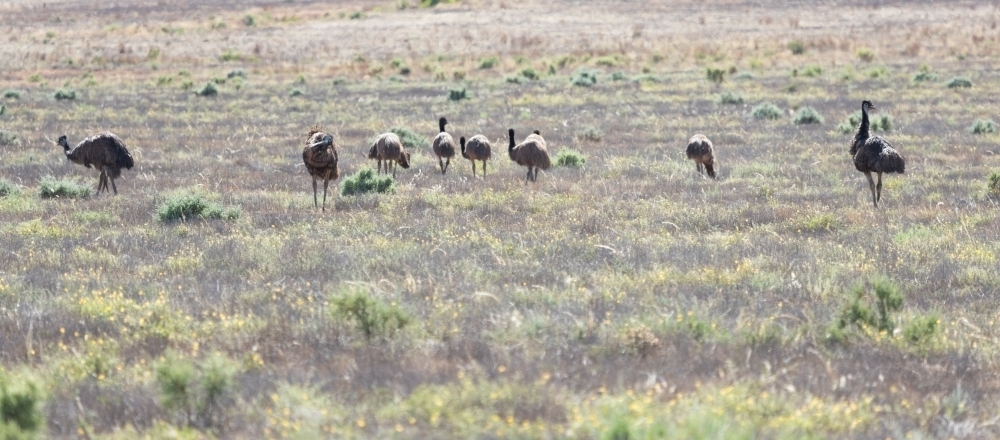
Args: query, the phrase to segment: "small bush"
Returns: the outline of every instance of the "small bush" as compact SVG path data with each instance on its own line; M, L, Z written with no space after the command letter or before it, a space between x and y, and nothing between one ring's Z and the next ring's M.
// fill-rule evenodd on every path
M362 168L353 175L344 179L341 185L341 194L345 196L369 193L390 193L394 191L395 185L393 178L390 176L377 176L375 170L370 168Z
M295 97L303 95L304 93L301 89L297 88L293 88L289 93L290 98L291 97Z
M516 84L520 84L524 82L524 78L518 75L512 75L514 76L509 76L504 79L508 83Z
M71 89L58 89L54 94L54 98L57 100L73 100L76 98L76 94L75 90Z
M720 94L716 101L721 104L729 104L736 105L743 104L744 100L742 96L737 93L731 91L727 91Z
M751 113L754 118L768 120L775 120L781 118L783 112L778 107L771 103L765 102L753 108Z
M227 78L231 79L239 77L240 78L247 79L248 75L247 72L243 69L233 69L227 73Z
M398 127L392 127L389 131L397 135L400 139L404 147L412 149L413 148L429 148L431 144L429 140L425 137L420 135L409 128L404 126L400 126Z
M519 73L519 75L527 79L532 80L536 80L541 77L535 69L531 67L523 68Z
M468 93L466 87L462 86L463 87L449 89L448 99L452 101L459 101L469 99Z
M803 54L806 49L804 43L800 40L794 40L788 43L787 47L793 54L798 55Z
M993 120L986 119L988 120L977 119L967 130L972 134L979 134L992 133L996 132L996 125Z
M627 420L623 418L619 418L610 428L605 434L601 436L602 440L632 440L636 437L632 432L629 424Z
M18 90L10 89L3 91L3 97L7 99L20 99L21 97L21 92Z
M597 83L597 71L590 70L586 69L581 69L576 72L570 79L571 84L575 86L589 87Z
M457 81L461 81L465 79L467 74L465 70L463 70L459 69L452 72L452 74L453 80Z
M822 67L818 65L812 64L814 65L808 65L803 68L801 72L803 76L810 77L817 77L822 75L823 71Z
M918 73L914 75L913 79L912 79L914 83L917 83L929 81L938 81L938 76L932 72L930 70L929 66L923 65Z
M12 131L0 129L0 145L5 146L11 146L20 145L21 141L18 135Z
M593 142L597 142L601 141L603 137L603 133L598 127L592 126L587 126L581 131L577 134L577 138L580 139Z
M91 187L79 183L75 180L63 179L57 180L53 177L47 176L42 178L40 185L40 198L79 198L89 196L91 191Z
M888 131L892 130L893 124L892 119L890 115L869 115L869 131ZM856 131L860 124L862 114L860 109L852 114L844 121L837 125L837 130L845 134Z
M180 221L186 221L194 218L236 220L241 214L238 207L228 207L224 208L219 204L211 201L205 196L199 193L190 191L182 191L168 197L158 208L157 217L161 222Z
M31 378L21 377L16 379L10 378L8 374L0 370L0 431L6 434L3 438L20 438L17 434L21 434L28 438L33 433L44 426L44 418L42 406L43 394L41 385Z
M620 64L618 59L614 56L603 56L595 59L594 64L598 66L611 67L616 67Z
M887 77L891 74L885 66L880 66L878 67L874 67L866 71L865 75L866 74L869 78L876 79Z
M908 323L903 329L902 334L904 339L908 342L914 345L924 345L932 339L939 329L940 320L936 313L931 313L930 315L915 318Z
M854 289L851 300L842 310L839 317L831 328L833 330L828 336L828 340L843 341L846 337L846 331L853 325L865 333L870 329L891 334L895 328L893 314L901 309L903 304L903 295L893 283L886 278L880 277L871 282L873 293L874 310L865 300L866 290L859 286Z
M254 16L249 14L245 15L245 16L242 21L245 26L250 27L255 27L256 25L256 20Z
M640 74L635 76L631 78L631 81L639 83L644 82L657 83L661 82L661 79L655 75L646 73L648 74Z
M585 164L586 160L585 156L580 152L570 149L563 149L556 155L555 162L556 166L580 167Z
M793 122L796 124L822 124L824 120L820 114L810 107L803 107L793 116Z
M495 67L499 64L499 58L495 56L491 56L480 60L479 69L485 70L487 69L491 69Z
M644 357L648 355L660 345L660 341L657 337L649 328L641 324L636 325L631 325L627 326L621 330L618 339L623 352L627 354L638 355Z
M9 181L5 179L0 179L0 197L5 197L10 196L17 195L21 192L18 187Z
M612 81L623 81L628 79L627 75L623 72L619 71L612 73Z
M756 78L756 77L753 73L749 72L741 72L732 77L733 79L738 81L751 80Z
M210 355L197 364L181 357L169 350L162 360L155 365L155 377L160 393L160 402L166 409L181 412L186 425L196 421L205 426L211 426L222 399L234 390L235 376L241 371L238 363L220 354Z
M875 53L872 49L865 47L859 48L856 52L856 56L862 61L867 63L873 61L875 57Z
M716 68L708 67L706 70L706 76L708 80L714 83L719 84L724 80L725 70L720 68Z
M217 96L218 92L217 86L212 82L207 82L201 90L195 93L199 96L207 97L210 96Z
M373 336L382 336L389 337L409 323L410 318L394 304L388 304L375 298L362 291L353 291L331 298L331 313L335 319L352 320L369 341Z
M241 54L230 49L228 49L218 58L224 62L235 61L239 61L243 59L243 57Z
M344 77L338 77L333 80L332 83L333 86L339 86L347 84L347 79Z
M994 171L989 174L988 179L988 191L994 196L1000 196L1000 171Z
M355 12L354 12L349 15L349 19L352 20L360 19L364 17L363 13L361 11L357 11Z
M947 88L971 88L972 84L970 80L964 77L953 77L947 84Z

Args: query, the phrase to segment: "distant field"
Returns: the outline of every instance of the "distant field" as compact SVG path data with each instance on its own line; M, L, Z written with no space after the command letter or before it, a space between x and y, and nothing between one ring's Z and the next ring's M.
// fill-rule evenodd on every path
M1000 408L1000 133L994 131L1000 97L998 9L971 2L802 2L776 6L734 2L491 1L235 2L17 2L0 2L0 415L0 437L182 438L996 438ZM391 129L413 131L412 168L398 170L392 193L340 196L339 181L325 213L315 208L302 154L307 132L315 124L334 134L345 178L376 164L366 158L373 137ZM907 158L906 174L885 177L881 206L873 209L867 182L847 153L863 99L874 101L878 131ZM71 145L104 129L122 137L137 163L117 181L119 197L96 193L97 172L69 162L51 141L66 133ZM485 178L473 178L469 162L457 156L442 176L428 143L443 115L454 138L485 134L494 149ZM586 163L543 170L534 184L506 155L508 127L521 139L540 129L552 156L573 149ZM719 162L717 180L702 177L683 153L688 138L699 132L713 140ZM218 218L170 219L166 209L192 197L213 206ZM89 195L41 197L53 184ZM820 116L821 123L795 123L806 107ZM765 102L777 108L772 119L762 117Z

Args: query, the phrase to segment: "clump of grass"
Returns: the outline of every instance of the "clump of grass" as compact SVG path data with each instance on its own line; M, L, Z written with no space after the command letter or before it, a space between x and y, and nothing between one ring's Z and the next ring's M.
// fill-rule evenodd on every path
M817 77L822 75L823 71L822 67L816 64L811 64L813 65L808 65L802 68L801 73L803 76L810 77Z
M369 168L362 168L353 175L344 179L341 185L341 194L345 196L369 193L390 193L394 191L395 187L394 179L390 176L377 176L374 169Z
M8 89L3 92L3 97L7 99L20 99L21 97L21 92L18 90L12 89Z
M996 125L993 120L988 119L984 120L978 118L967 130L972 134L981 134L992 133L996 132Z
M464 86L456 88L450 88L448 98L452 101L459 101L469 99L467 88Z
M335 296L330 299L331 307L331 313L335 319L353 321L356 326L369 340L373 337L378 336L390 337L397 331L401 329L410 322L410 317L394 304L388 304L376 298L371 297L367 292L356 290Z
M1000 171L992 171L988 177L988 181L987 188L991 195L996 197L1000 197Z
M210 219L220 219L233 220L238 219L241 213L239 207L225 207L211 200L205 195L198 192L182 190L168 197L157 209L157 217L161 222L184 221L195 218Z
M627 75L623 72L619 71L617 71L612 74L612 81L623 81L628 79Z
M744 100L742 96L735 92L730 91L726 91L719 95L716 101L720 104L729 104L736 105L743 104Z
M709 67L706 70L706 78L710 81L717 84L723 82L725 73L725 69Z
M212 82L207 82L200 91L196 92L197 95L205 97L212 96L217 96L218 92L217 86Z
M525 81L524 80L522 76L517 75L513 75L505 78L505 82L515 84L520 84Z
M799 55L804 53L806 49L805 44L800 40L794 40L788 43L787 48L793 53L791 54Z
M869 130L874 131L891 131L893 126L892 116L885 114L880 115L870 115L869 120ZM862 116L860 109L850 115L846 120L837 125L837 130L844 134L850 133L854 131L859 127Z
M778 107L771 103L765 102L753 108L751 113L754 118L766 120L775 120L781 118L783 112Z
M8 130L0 129L0 145L5 146L13 146L18 145L22 142L19 137L15 132Z
M734 81L735 80L739 81L750 80L755 79L756 77L753 73L749 72L740 72L732 77Z
M882 277L872 280L871 285L874 295L871 301L866 300L868 292L860 285L853 290L851 299L842 309L837 319L828 331L827 338L833 342L845 342L847 335L847 331L854 326L865 334L872 330L891 334L895 328L893 314L902 308L904 298L896 285L886 278Z
M902 333L904 340L911 344L919 346L925 345L937 334L940 324L940 320L937 314L933 312L925 316L916 317L904 326Z
M242 21L245 26L250 27L255 27L256 25L256 20L254 16L250 14L246 14L248 15L245 15Z
M837 225L836 217L832 214L828 213L824 213L807 218L802 222L801 227L803 230L811 232L830 231Z
M821 124L825 121L820 114L810 107L803 107L793 116L793 122L796 124Z
M348 18L352 20L360 19L364 17L364 15L361 11L358 11L351 13Z
M556 166L580 167L585 164L586 160L585 156L581 153L572 149L564 148L556 155L555 162Z
M618 58L614 56L603 56L595 59L594 64L598 66L611 67L616 67L620 64Z
M339 86L347 84L347 78L343 77L337 77L332 81L332 85L335 86Z
M954 77L946 84L948 88L972 88L972 83L969 79L964 77L958 76Z
M619 342L623 352L627 354L637 355L644 357L660 346L660 342L656 335L647 327L641 324L636 325L629 325L622 328L618 336Z
M12 378L8 374L0 369L0 433L6 439L28 439L33 438L36 431L44 426L44 417L42 407L44 396L42 387L35 379L26 377Z
M856 52L856 56L862 61L868 63L873 61L875 57L875 52L871 49L867 47L861 47Z
M233 69L227 73L227 78L231 79L239 77L240 78L246 79L248 76L247 72L243 69Z
M914 83L918 83L928 81L938 81L938 76L930 71L930 67L925 64L921 66L920 70L912 79Z
M90 196L91 189L89 186L81 184L78 181L69 179L56 179L50 175L42 178L40 185L40 198L78 198Z
M527 67L523 69L517 74L529 80L536 80L540 78L539 74L533 67Z
M400 139L404 147L409 148L430 148L430 142L426 137L422 136L406 126L399 126L397 127L392 127L389 131L397 135Z
M292 97L300 96L304 94L304 93L301 89L297 88L293 88L289 93L289 96Z
M481 59L478 68L483 70L495 68L498 65L500 60L497 56L492 56Z
M155 365L155 379L159 389L161 403L165 409L176 411L181 414L185 424L197 423L204 426L212 426L215 415L220 408L223 398L234 390L235 377L240 371L240 364L219 354L208 356L197 364L169 350L163 359Z
M597 76L597 71L586 69L581 69L576 72L570 79L571 84L575 86L589 87L596 84L598 79Z
M0 179L0 197L6 197L16 195L18 195L20 192L19 188L11 182L5 179Z
M76 97L76 91L70 88L64 89L58 89L54 94L54 98L57 100L74 100Z
M588 126L584 128L584 129L577 133L577 138L580 139L593 142L598 142L602 140L603 136L603 132L598 127L592 126Z
M644 74L640 74L635 76L631 78L631 81L639 83L643 82L658 83L662 80L657 76L653 74L646 73Z

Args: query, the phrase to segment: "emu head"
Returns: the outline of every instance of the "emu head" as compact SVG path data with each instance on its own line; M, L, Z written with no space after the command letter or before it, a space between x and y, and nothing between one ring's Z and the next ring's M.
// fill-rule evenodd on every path
M444 132L445 130L445 125L448 124L448 123L445 117L441 117L439 120L439 127L441 132Z
M869 109L873 109L877 108L870 102L872 101L864 100L862 104L862 108L867 111Z
M398 164L404 168L404 169L408 169L410 166L410 154L411 153L403 151L405 152L401 152Z
M532 132L536 135L539 135L540 137L540 132L539 130L535 130Z
M69 150L69 146L67 140L67 136L65 135L61 135L58 139L56 143L57 145L61 146L67 151Z
M328 134L324 134L321 138L313 142L310 146L312 148L325 145L326 146L332 145L333 141L332 135Z

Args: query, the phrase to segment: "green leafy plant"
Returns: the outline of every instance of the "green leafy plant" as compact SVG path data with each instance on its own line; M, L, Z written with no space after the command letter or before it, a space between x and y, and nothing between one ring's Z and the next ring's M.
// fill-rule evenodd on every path
M235 377L240 371L240 364L218 353L210 355L197 363L184 358L172 351L167 351L163 359L154 365L155 379L159 389L161 404L167 409L182 414L186 425L195 422L202 426L211 426L225 396L234 390Z
M53 95L56 100L74 100L76 97L76 92L72 89L69 88L65 89L58 89Z
M376 336L382 336L389 337L405 326L410 322L409 316L393 304L387 304L363 291L355 290L331 298L331 312L335 319L353 321L358 329L369 339Z
M91 189L88 185L81 184L77 180L69 179L56 179L50 175L42 178L40 185L40 198L78 198L85 197L90 195Z
M972 88L972 82L968 79L964 77L956 76L951 79L946 85L949 88Z
M208 219L219 219L234 220L240 218L241 212L238 207L225 207L211 200L200 192L188 190L181 190L169 196L157 209L157 218L162 222L185 221L197 218Z
M706 76L708 80L714 83L719 84L724 80L725 70L720 68L716 68L708 67L706 70Z
M929 65L923 64L918 73L914 75L913 79L912 79L914 83L918 83L928 81L938 81L938 76L931 71Z
M392 127L389 131L397 135L400 139L404 147L409 148L429 148L431 144L427 138L404 126L398 126L396 127Z
M395 187L394 179L390 175L381 176L377 176L375 170L370 168L362 168L353 175L344 179L341 185L341 194L345 196L369 193L390 193L394 191Z
M802 54L806 51L805 44L800 40L794 40L788 43L787 47L793 54L798 55Z
M580 139L592 142L598 142L602 140L603 136L603 132L598 127L592 126L587 126L581 131L577 133L577 138Z
M753 108L751 112L752 116L757 119L774 120L781 118L783 112L778 107L771 103L765 102Z
M830 340L840 342L846 339L846 333L849 328L855 327L864 332L868 332L870 329L891 334L895 328L893 314L901 310L904 298L896 285L886 278L880 277L871 281L871 288L873 295L868 295L866 289L860 285L853 290L849 303L843 307L839 315L827 336Z
M481 59L478 67L483 70L495 68L498 65L500 60L497 56L491 56L486 58Z
M619 71L617 71L612 74L612 81L623 81L628 79L627 75L623 72Z
M5 433L4 438L31 438L31 435L43 427L44 423L44 417L42 409L42 403L44 396L41 385L34 379L30 377L22 377L12 378L9 373L0 370L0 433Z
M744 100L740 94L730 91L725 91L717 98L716 102L720 104L727 104L736 105L743 104Z
M200 91L196 92L197 95L205 97L212 96L217 96L218 92L217 86L212 82L207 82Z
M241 78L246 79L248 76L247 72L243 69L233 69L227 73L227 78L231 79L236 78Z
M865 47L861 47L856 52L856 56L862 61L868 63L873 61L875 57L875 53L872 49Z
M893 127L892 117L887 114L882 114L878 115L869 115L869 131L891 131ZM838 131L845 134L856 131L860 124L862 113L858 110L850 115L836 127Z
M989 192L994 196L1000 196L1000 171L992 171L988 177L988 182L987 187Z
M597 84L597 71L586 69L581 69L576 72L570 79L571 84L575 86L588 87Z
M530 67L526 67L519 72L519 75L529 80L536 80L540 78L539 74L534 68Z
M21 92L18 90L12 89L8 89L3 92L3 97L7 99L20 99L21 97Z
M450 101L459 101L469 99L467 88L463 86L464 87L454 88L450 89L448 97Z
M19 137L15 132L7 130L0 129L0 145L7 146L11 146L18 145L22 142Z
M0 197L6 197L20 194L20 191L16 185L5 179L0 179Z
M967 130L972 134L981 134L992 133L996 132L996 125L993 121L988 119L984 120L978 118Z
M915 318L905 325L902 332L903 337L908 343L919 346L927 344L938 332L940 325L940 320L937 314L933 312L927 315Z
M555 164L559 166L579 167L585 164L586 160L585 156L581 153L572 149L564 148L556 155Z
M824 120L820 114L810 107L801 107L792 119L795 124L822 124Z

